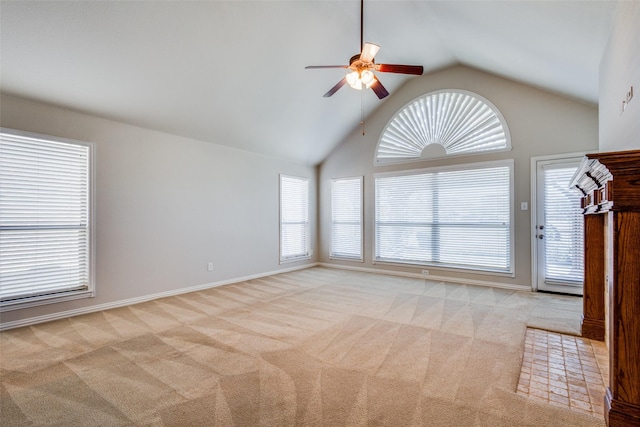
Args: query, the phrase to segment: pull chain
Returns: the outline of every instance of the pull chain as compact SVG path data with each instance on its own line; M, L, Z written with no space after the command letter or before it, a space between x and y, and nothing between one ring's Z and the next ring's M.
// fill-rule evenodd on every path
M364 95L363 97L364 87L363 90L361 92L361 119L362 133L363 137L365 134L365 130L364 111Z

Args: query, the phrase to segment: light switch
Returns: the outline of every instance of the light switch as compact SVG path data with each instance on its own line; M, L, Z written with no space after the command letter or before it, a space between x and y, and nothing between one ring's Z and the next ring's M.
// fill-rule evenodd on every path
M521 202L521 210L523 211L527 211L528 209L528 202Z

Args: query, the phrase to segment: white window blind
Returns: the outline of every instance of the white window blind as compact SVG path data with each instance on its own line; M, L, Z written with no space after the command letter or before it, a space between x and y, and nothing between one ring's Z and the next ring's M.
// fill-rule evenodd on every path
M75 293L91 290L90 275L90 145L78 144L46 139L27 134L14 133L3 129L0 135L0 298L3 306L62 297Z
M465 165L463 169L428 169L403 175L375 177L375 261L394 262L464 268L500 272L512 272L511 242L511 188L512 162L489 165Z
M309 257L310 246L309 241L310 232L309 227L308 190L309 184L308 179L281 175L280 182L280 261L286 261Z
M397 112L381 134L376 151L375 164L387 164L421 160L421 159L465 154L479 154L491 151L511 150L510 136L507 124L498 109L487 100L477 94L466 91L450 89L428 93L415 99Z
M544 205L545 227L544 231L545 253L545 282L554 283L562 283L583 284L583 217L580 202L581 194L569 188L572 177L576 170L576 166L549 165L544 168Z
M362 239L362 186L363 180L361 176L356 178L338 179L332 180L331 187L331 212L332 216L331 241L330 257L363 260Z

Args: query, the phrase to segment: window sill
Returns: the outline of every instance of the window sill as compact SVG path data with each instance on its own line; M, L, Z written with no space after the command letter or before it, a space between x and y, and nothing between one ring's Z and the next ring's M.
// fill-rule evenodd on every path
M309 260L311 259L311 255L306 255L304 256L294 257L282 259L280 259L280 264L284 264L291 263L299 261Z
M375 260L371 263L375 264L406 267L423 268L430 268L450 272L455 272L479 275L486 275L500 277L506 277L515 278L515 271L493 270L484 270L473 267L466 268L458 266L450 266L442 264L433 264L412 262L408 262L385 260Z
M0 312L4 312L34 307L44 305L80 299L94 297L96 293L92 290L83 290L81 291L77 291L61 294L58 296L44 296L28 298L0 303Z
M330 255L329 258L331 260L345 261L360 262L364 262L364 261L363 257L353 257L334 255Z

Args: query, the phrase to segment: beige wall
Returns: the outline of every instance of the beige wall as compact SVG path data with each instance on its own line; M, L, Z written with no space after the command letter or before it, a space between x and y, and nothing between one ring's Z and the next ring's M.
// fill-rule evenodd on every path
M85 310L161 293L170 293L191 287L228 281L296 267L310 262L279 265L279 173L310 178L311 228L316 231L316 168L237 150L207 142L192 140L98 118L6 95L1 98L1 126L95 143L96 153L96 297L1 313L3 324L67 312ZM214 262L214 272L207 272L207 262ZM315 249L316 235L312 232L312 244Z
M598 150L598 115L596 106L579 102L463 66L457 66L412 79L389 98L366 122L367 135L363 136L357 129L319 167L319 261L351 267L395 271L418 274L425 267L412 267L372 263L374 225L373 174L379 172L504 159L514 159L515 167L514 219L515 223L515 277L494 276L483 274L473 274L429 267L431 275L456 278L468 281L492 282L527 287L531 287L531 211L520 211L521 202L531 202L530 162L532 157ZM477 93L492 102L502 113L510 129L513 149L509 152L460 157L401 165L373 167L374 154L378 139L384 127L395 112L408 102L423 94L440 89L462 89ZM330 180L336 177L364 176L364 263L329 260L331 228L330 201Z
M640 1L620 1L617 6L616 15L609 40L600 64L600 92L599 103L600 139L599 143L600 151L616 151L634 149L640 149ZM634 96L622 114L622 101L632 85L634 89Z

